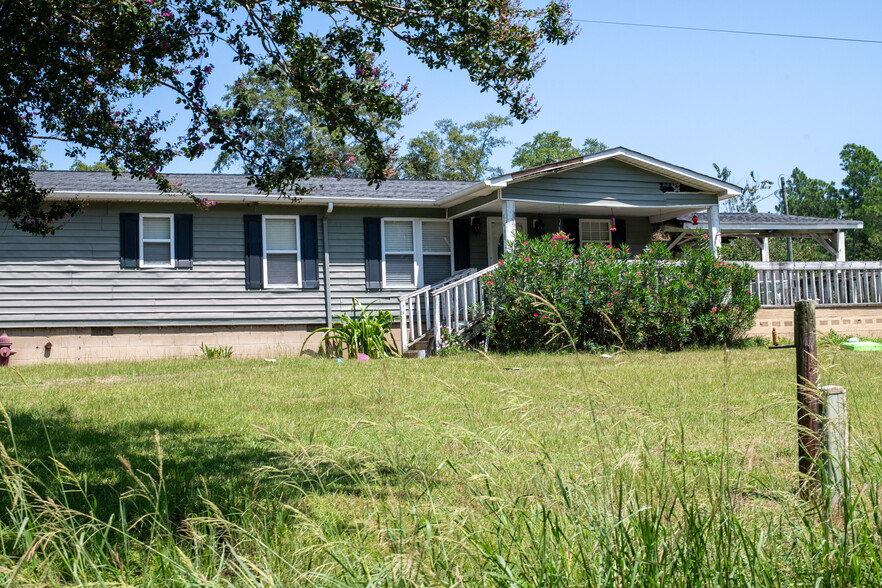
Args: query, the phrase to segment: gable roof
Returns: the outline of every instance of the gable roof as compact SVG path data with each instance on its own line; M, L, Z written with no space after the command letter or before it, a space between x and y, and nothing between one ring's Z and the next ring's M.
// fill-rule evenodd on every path
M682 183L719 196L721 200L740 195L743 191L739 186L678 166L665 162L623 147L616 147L607 150L563 161L515 172L473 184L459 191L441 198L437 204L448 206L469 198L488 194L517 182L538 178L582 166L613 159L656 174L669 178L674 182Z

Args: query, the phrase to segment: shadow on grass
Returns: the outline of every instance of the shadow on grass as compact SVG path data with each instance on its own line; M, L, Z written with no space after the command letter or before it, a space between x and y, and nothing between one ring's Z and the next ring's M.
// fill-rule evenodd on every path
M206 428L166 419L105 424L82 420L62 409L44 413L13 411L9 413L14 440L5 426L0 431L0 439L11 456L27 468L42 482L47 496L59 501L64 497L70 507L82 511L90 511L103 520L120 514L120 496L135 485L119 458L123 457L143 480L148 476L158 479L157 433L159 437L168 517L173 524L206 510L204 499L208 498L224 512L243 512L259 501L285 502L308 495L339 494L362 495L365 490L365 478L357 473L367 467L372 473L370 485L380 489L399 480L403 473L396 467L380 466L364 456L349 456L352 461L318 460L305 467L294 457L263 437L235 434L219 435ZM85 498L71 483L62 488L53 458L72 472L85 492ZM130 500L126 508L130 519L141 512ZM6 492L0 492L0 510L10 498ZM275 470L276 476L264 476L260 472L267 469Z

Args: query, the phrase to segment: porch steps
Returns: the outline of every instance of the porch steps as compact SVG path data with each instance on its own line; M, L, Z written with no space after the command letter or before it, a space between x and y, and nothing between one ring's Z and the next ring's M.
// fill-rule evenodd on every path
M434 334L430 332L425 334L408 345L408 350L402 353L402 358L418 358L421 351L425 352L425 357L433 354L435 349L434 342Z

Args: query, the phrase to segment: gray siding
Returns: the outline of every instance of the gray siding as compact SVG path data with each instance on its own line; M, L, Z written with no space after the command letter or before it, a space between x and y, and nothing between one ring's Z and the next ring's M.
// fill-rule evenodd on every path
M6 246L0 250L0 296L6 302L0 313L0 328L51 326L104 326L288 324L325 323L322 208L289 205L245 206L222 206L202 212L184 204L94 204L55 235L43 238L28 235L12 228L5 219L0 220L0 236ZM245 290L243 214L319 214L319 290L287 289ZM178 270L157 268L125 270L119 268L119 212L166 213L182 212L193 213L193 270ZM363 224L364 209L339 208L328 218L333 307L336 314L350 309L353 296L397 313L399 291L365 292ZM386 209L381 216L416 216L414 211ZM444 214L440 211L429 211L434 216Z
M714 204L718 201L714 195L685 192L661 192L659 183L670 183L671 179L616 161L609 160L535 179L515 183L501 190L503 199L561 204L576 204L599 203L606 207L619 205L656 207L665 206L684 206L708 204Z

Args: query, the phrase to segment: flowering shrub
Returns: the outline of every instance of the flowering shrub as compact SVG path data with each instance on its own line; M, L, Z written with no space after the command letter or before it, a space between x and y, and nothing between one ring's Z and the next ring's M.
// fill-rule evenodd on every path
M451 330L446 327L441 327L440 344L438 351L438 356L446 356L472 350L470 345L464 334Z
M608 245L590 244L576 251L565 234L559 233L528 241L519 235L516 248L504 257L496 271L484 277L484 285L496 309L486 326L494 347L506 351L573 348L587 350L615 347L675 350L691 345L709 345L727 343L739 337L752 326L760 301L750 290L754 274L752 268L716 260L708 247L686 250L680 259L674 260L663 243L654 243L632 260L626 246L620 249Z

